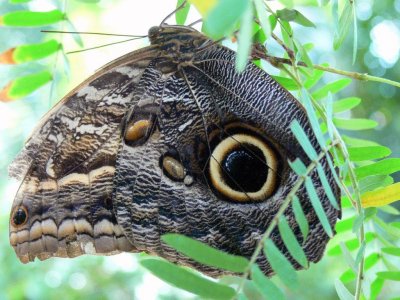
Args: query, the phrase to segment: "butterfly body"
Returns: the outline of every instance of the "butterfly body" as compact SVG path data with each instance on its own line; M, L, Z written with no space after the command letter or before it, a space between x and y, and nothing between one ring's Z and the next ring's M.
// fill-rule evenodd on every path
M288 162L298 158L307 163L309 159L290 130L290 124L295 119L299 121L316 149L319 148L304 110L297 100L263 71L250 63L241 75L235 72L234 52L213 42L192 28L181 26L160 26L149 30L150 46L126 55L109 64L70 93L46 116L10 169L11 175L23 180L13 205L10 226L10 241L21 261L28 262L36 258L45 259L53 256L72 257L84 254L112 254L124 251L133 252L144 251L162 256L172 261L192 266L212 276L220 275L222 271L193 262L177 252L161 241L162 234L173 232L186 235L233 254L250 257L260 239L299 177L290 169ZM304 242L290 207L285 212L286 218L310 261L319 261L328 239L313 209L304 188L297 193L310 225L310 234ZM339 213L328 201L315 170L309 175L318 186L317 192L331 225L335 223ZM339 191L325 160L320 162L337 197ZM282 252L287 252L277 228L270 236ZM256 261L267 275L273 271L261 253ZM287 254L296 269L301 267Z

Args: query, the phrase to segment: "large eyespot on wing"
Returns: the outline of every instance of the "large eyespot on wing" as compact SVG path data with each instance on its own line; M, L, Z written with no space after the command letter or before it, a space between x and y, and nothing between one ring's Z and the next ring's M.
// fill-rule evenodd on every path
M270 197L275 190L277 183L278 159L275 150L264 140L259 137L245 133L231 135L220 141L211 154L209 162L209 177L212 185L216 191L229 200L241 202L254 201L263 201Z
M10 167L10 175L23 181L13 203L10 224L10 241L21 261L26 263L36 258L45 259L53 256L72 257L86 253L112 254L121 251L136 251L125 237L116 221L111 200L116 155L120 144L120 126L128 108L138 99L134 95L142 93L138 83L145 69L158 52L150 47L129 54L116 60L99 71L76 88L55 106L43 119L19 155ZM24 215L28 218L22 223Z

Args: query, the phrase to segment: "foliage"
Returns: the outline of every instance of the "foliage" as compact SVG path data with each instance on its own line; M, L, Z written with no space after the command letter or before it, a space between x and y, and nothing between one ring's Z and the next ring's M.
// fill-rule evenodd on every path
M318 26L302 13L300 6L294 9L292 1L280 1L286 6L281 9L272 8L268 1L254 0L225 0L203 1L191 0L185 8L177 11L176 16L177 23L184 24L189 12L194 6L204 17L203 31L214 39L238 36L237 67L238 72L243 71L250 53L255 63L265 67L258 59L263 59L279 72L273 77L294 94L305 107L321 150L315 150L297 120L292 123L291 129L312 163L305 165L299 158L289 163L291 167L300 177L260 241L250 260L226 254L201 243L179 235L165 235L163 240L178 251L204 264L240 273L236 278L223 278L216 283L195 272L159 259L145 257L140 261L143 266L166 282L204 298L229 299L233 297L244 299L253 299L255 295L263 299L284 299L294 293L301 293L299 276L288 260L279 250L270 238L272 231L278 229L291 256L305 268L310 265L283 212L291 205L304 238L308 235L309 227L296 195L297 191L304 185L317 215L329 237L336 231L327 251L328 255L344 261L347 265L333 282L339 299L376 299L385 285L389 286L400 279L399 264L393 263L391 258L400 256L400 249L397 242L400 236L399 210L389 204L400 199L400 188L391 175L400 170L400 158L386 158L392 153L389 148L365 139L356 139L346 134L377 128L378 122L365 118L350 118L351 111L361 107L364 101L358 97L341 97L341 93L355 80L371 81L399 87L400 83L376 76L346 71L313 62L312 45L305 43L297 32L304 26L318 31ZM328 11L333 23L334 36L332 47L337 50L344 46L351 29L353 28L352 61L357 61L358 35L355 1L321 1L320 11ZM327 181L320 162L323 158L327 159L333 172L339 171L336 179L342 190L341 204L343 216L335 228L331 228L309 175L313 170L317 171L327 196L335 207L339 206ZM40 43L46 51L36 52L36 43L21 45L4 51L0 56L0 63L18 64L50 57L56 52L64 53L61 43L55 40ZM26 9L4 14L0 23L6 26L42 26L59 22L69 22L65 11L59 10L37 13ZM33 92L51 79L48 70L52 68L50 64L35 74L25 74L11 81L0 93L0 100L12 100L24 97ZM255 263L256 257L263 250L276 275L274 279L265 277ZM268 47L272 42L282 47L274 57L269 51L259 51L251 45L257 44ZM328 82L323 80L333 73L345 76ZM308 6L315 6L314 1L306 1ZM26 75L37 80L22 80ZM12 298L18 299L20 295L8 294ZM177 7L184 2L178 1Z

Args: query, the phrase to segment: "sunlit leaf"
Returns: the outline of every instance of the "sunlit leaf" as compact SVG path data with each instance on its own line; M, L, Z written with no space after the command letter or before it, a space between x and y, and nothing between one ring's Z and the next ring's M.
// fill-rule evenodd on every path
M334 113L339 113L350 110L358 106L361 102L362 101L361 98L355 97L347 97L349 98L344 98L334 102L333 105L333 109Z
M339 19L338 27L338 31L336 35L335 33L333 46L336 51L339 47L340 47L344 40L347 35L347 34L352 23L353 13L352 5L350 1L345 1L345 5L343 9L342 13Z
M400 158L387 158L371 164L355 168L355 172L356 174L358 179L364 178L364 177L372 175L387 175L400 171Z
M370 146L366 147L349 147L348 150L349 155L351 160L353 161L357 161L372 160L382 158L387 156L391 154L391 150L389 148L382 146Z
M308 89L312 88L315 84L319 82L319 81L322 77L324 75L324 71L322 70L314 69L313 72L313 74L306 79L304 83L304 87L307 89ZM323 64L323 66L327 66L327 64Z
M379 278L389 280L400 281L400 271L384 271L382 272L377 272L376 274Z
M377 277L372 283L370 286L371 293L370 296L370 300L376 300L378 295L379 295L383 287L384 283L384 279Z
M396 201L400 200L400 183L396 183L373 191L366 192L366 193L362 195L362 206L365 207L376 207L386 205Z
M341 233L342 232L351 230L354 223L355 218L354 216L346 219L339 220L335 225L335 230L336 228L337 233Z
M305 241L308 235L309 229L309 225L306 216L305 216L299 200L297 196L294 196L292 203L293 210L295 217L296 221L298 224L301 232L303 236L303 240Z
M365 270L369 270L371 268L379 261L380 257L381 256L377 253L373 253L371 254L365 258L364 264L364 268Z
M65 14L59 10L51 10L53 11L44 12L18 11L10 12L0 17L0 25L13 26L20 26L27 27L38 26L42 26L56 23L65 20Z
M323 86L323 87L312 93L312 97L316 100L318 100L324 98L330 93L335 94L340 91L346 87L350 84L352 80L349 78L343 78L336 81L327 84Z
M186 5L180 9L175 13L176 23L179 25L184 25L186 21L190 8L190 2L186 2ZM177 7L181 6L186 0L178 0L177 3Z
M26 3L31 1L33 0L9 0L9 2L13 4Z
M338 118L334 118L334 124L339 128L347 130L364 130L376 128L375 127L379 124L374 120L360 118L344 119Z
M264 275L261 271L258 266L254 264L251 269L252 271L252 277L253 281L258 289L266 299L271 299L282 300L286 299L283 293L271 280L264 276Z
M341 300L353 300L354 298L354 297L347 289L340 280L335 280L335 287L338 295L340 299Z
M218 1L216 0L188 0L189 3L193 4L203 17L203 18L207 16L207 15L216 5Z
M264 251L267 258L272 268L284 284L293 289L297 287L298 285L297 273L296 272L292 265L287 259L279 250L273 242L272 240L268 239L265 243Z
M203 264L227 270L234 272L244 272L250 262L246 258L229 254L211 247L206 244L201 242L179 234L166 234L162 236L162 240L169 245L178 251L191 258Z
M236 25L250 6L249 0L219 0L216 4L207 14L204 21L204 28L207 33L211 37L215 39L219 39L232 33Z
M400 256L400 248L394 247L384 247L386 248L381 248L381 251L388 254L395 256Z
M5 87L0 91L0 101L6 102L9 101L25 97L32 93L44 85L52 80L52 76L50 72L46 71L20 77L12 81Z
M356 238L348 240L343 244L345 244L349 251L353 251L359 248L360 247L359 240ZM334 245L336 246L331 247L327 252L328 255L333 256L340 255L341 253L341 249L339 245ZM365 240L367 244L376 238L376 236L375 234L371 232L367 232L365 235Z
M346 283L348 283L355 280L356 278L356 273L351 269L347 269L339 278L341 282Z
M299 88L298 84L292 79L290 78L278 76L272 76L274 79L288 90L298 90Z
M376 146L380 146L379 144L373 141L362 139L351 137L350 137L346 135L342 135L342 139L344 140L347 145L354 147L361 147Z
M301 265L305 268L309 267L308 266L308 261L306 256L295 235L289 225L285 217L281 216L279 220L278 227L281 236L283 240L286 247L293 258Z
M248 5L242 17L241 22L241 27L239 31L238 38L238 47L236 57L235 66L237 71L240 72L244 71L249 57L252 43L252 34L253 10L251 6L252 5Z
M200 276L186 269L160 259L147 258L140 261L140 264L156 276L166 282L177 287L205 298L216 299L230 299L235 295L235 291L231 288L225 285L220 284Z
M51 40L42 43L34 44L30 44L22 45L18 46L0 54L0 63L16 64L23 63L44 58L56 52L61 49L62 45L55 40Z

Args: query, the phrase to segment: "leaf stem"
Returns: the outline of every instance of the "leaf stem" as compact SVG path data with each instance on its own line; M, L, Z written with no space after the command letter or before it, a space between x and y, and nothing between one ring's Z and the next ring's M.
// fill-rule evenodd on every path
M333 141L331 144L321 151L317 158L311 162L308 166L306 171L303 175L298 178L295 184L285 199L261 238L258 243L256 248L245 271L242 276L242 280L239 285L237 289L237 294L243 289L245 282L246 278L250 275L251 266L256 262L257 258L262 250L263 246L265 242L269 237L272 232L279 222L279 218L283 215L285 211L292 201L294 197L297 192L301 187L305 181L307 177L316 167L321 159L322 159L327 155L331 148L335 146L340 141Z

